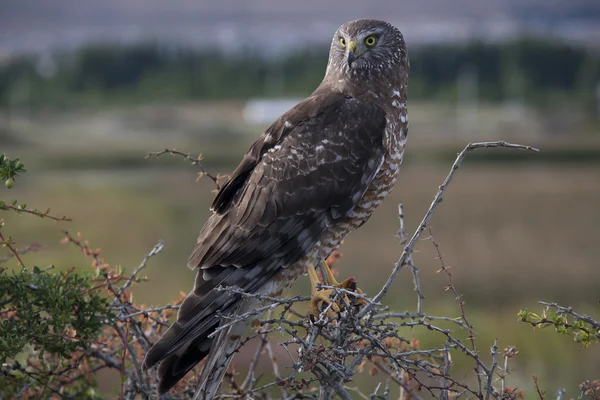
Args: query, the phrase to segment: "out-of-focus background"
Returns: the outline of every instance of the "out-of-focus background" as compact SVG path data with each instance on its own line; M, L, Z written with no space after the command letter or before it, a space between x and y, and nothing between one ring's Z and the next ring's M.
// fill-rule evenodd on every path
M15 199L74 218L73 222L58 224L32 218L3 216L12 236L22 246L35 241L48 246L44 251L26 255L27 263L65 268L87 264L76 250L59 245L62 228L82 232L94 247L101 247L106 261L132 270L159 239L165 239L167 249L152 261L147 273L151 280L134 291L138 302L160 306L190 289L194 275L185 266L214 194L209 179L197 181L194 168L175 158L144 160L146 152L170 147L204 156L204 165L212 172L230 173L246 149L271 121L313 90L323 77L330 39L341 22L361 17L383 18L399 27L408 43L411 66L409 89L410 146L395 191L364 227L345 241L340 275L357 277L363 290L373 294L383 283L402 249L396 237L398 203L404 203L409 234L416 227L455 156L470 141L502 139L541 147L539 155L485 149L468 156L432 221L433 232L454 275L484 353L498 336L500 349L515 344L521 352L512 363L509 384L532 392L531 374L536 374L549 394L564 386L574 398L580 381L599 377L599 349L583 349L569 337L532 329L516 321L519 308L538 310L537 300L558 301L598 316L600 279L600 5L597 0L521 0L319 1L282 2L273 0L235 1L132 1L102 0L71 1L3 0L0 9L0 151L22 158L29 170L12 191L2 190L2 200ZM431 244L423 240L416 255L428 313L458 316L455 300L447 291ZM397 311L415 309L411 275L405 270L386 301ZM300 279L292 291L308 293L308 279ZM111 394L109 381L101 380L104 390ZM469 372L471 366L458 364L456 368ZM416 336L426 345L434 339Z

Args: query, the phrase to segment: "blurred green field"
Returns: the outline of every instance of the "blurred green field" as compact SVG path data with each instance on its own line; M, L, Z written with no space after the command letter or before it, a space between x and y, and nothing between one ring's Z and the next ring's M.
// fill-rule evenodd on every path
M600 140L595 135L545 137L534 129L495 130L479 135L472 134L448 135L439 132L443 123L432 123L429 116L442 113L425 105L416 107L413 114L407 159L394 192L366 225L348 238L341 249L340 275L357 277L362 289L371 295L380 288L402 250L395 235L398 229L397 204L405 205L407 231L411 234L429 206L456 153L470 140L493 137L541 146L543 152L515 158L504 150L484 150L464 162L430 223L454 276L455 285L464 296L483 354L498 336L500 349L515 344L521 352L513 362L507 384L532 391L532 373L540 377L540 385L551 394L563 386L573 398L581 381L600 377L600 352L597 348L583 349L569 338L548 331L536 331L517 321L517 312L523 308L539 311L537 300L556 301L599 316L600 248ZM229 115L227 109L214 110L180 107L161 119L152 111L136 109L102 114L15 116L11 122L11 144L0 145L0 151L22 158L30 170L10 192L2 189L2 200L18 199L31 207L52 208L54 214L72 217L71 223L57 223L32 217L2 213L5 229L22 247L35 241L49 247L23 258L29 264L87 268L88 262L75 249L60 245L61 229L82 233L92 246L102 248L105 261L132 270L160 238L167 243L164 252L152 260L145 274L151 279L133 291L138 302L158 306L190 290L194 274L184 266L209 211L213 186L207 178L196 183L196 169L172 157L144 160L146 152L168 147L205 155L206 167L215 172L228 173L260 131ZM436 273L440 265L430 241L424 239L417 247L415 262L420 269L427 313L457 317L460 313L451 294L445 290L446 278ZM385 302L398 311L414 310L416 302L409 271L403 271ZM419 331L413 333L425 346L441 339ZM309 293L308 279L299 279L292 292ZM457 360L456 368L466 374L472 367ZM243 366L244 352L237 362Z

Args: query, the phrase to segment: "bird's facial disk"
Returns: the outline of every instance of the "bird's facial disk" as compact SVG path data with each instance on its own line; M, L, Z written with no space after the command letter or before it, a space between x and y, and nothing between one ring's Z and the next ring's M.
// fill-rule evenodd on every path
M359 67L368 61L359 59L373 49L377 47L381 33L377 31L362 31L364 32L359 32L354 35L345 34L340 32L338 41L340 46L345 50L346 61L349 68L354 68Z

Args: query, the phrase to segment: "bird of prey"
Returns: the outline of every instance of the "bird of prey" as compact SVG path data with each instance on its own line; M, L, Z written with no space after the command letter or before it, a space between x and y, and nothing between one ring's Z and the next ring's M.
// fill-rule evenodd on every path
M216 290L217 287L235 287L245 292L278 297L298 276L308 272L313 284L316 279L315 265L328 257L347 235L364 224L389 193L396 181L407 138L407 90L409 63L405 42L400 31L389 23L370 19L359 19L342 24L333 37L324 79L311 95L282 115L252 145L228 180L220 189L211 207L213 213L200 232L197 244L190 257L188 267L197 271L194 287L181 306L177 320L145 356L144 366L149 369L158 363L159 393L164 393L170 389L200 361L208 357L202 372L196 399L210 399L214 396L245 330L252 321L244 320L213 334L223 321L222 316L235 316L257 307L257 300L228 291ZM327 301L326 296L316 296L318 300Z

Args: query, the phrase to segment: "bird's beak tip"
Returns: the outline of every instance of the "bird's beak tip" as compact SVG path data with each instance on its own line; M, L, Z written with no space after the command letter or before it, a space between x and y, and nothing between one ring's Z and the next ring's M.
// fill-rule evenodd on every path
M348 66L351 67L353 62L355 61L356 57L355 53L353 51L349 51L348 53L347 60Z

